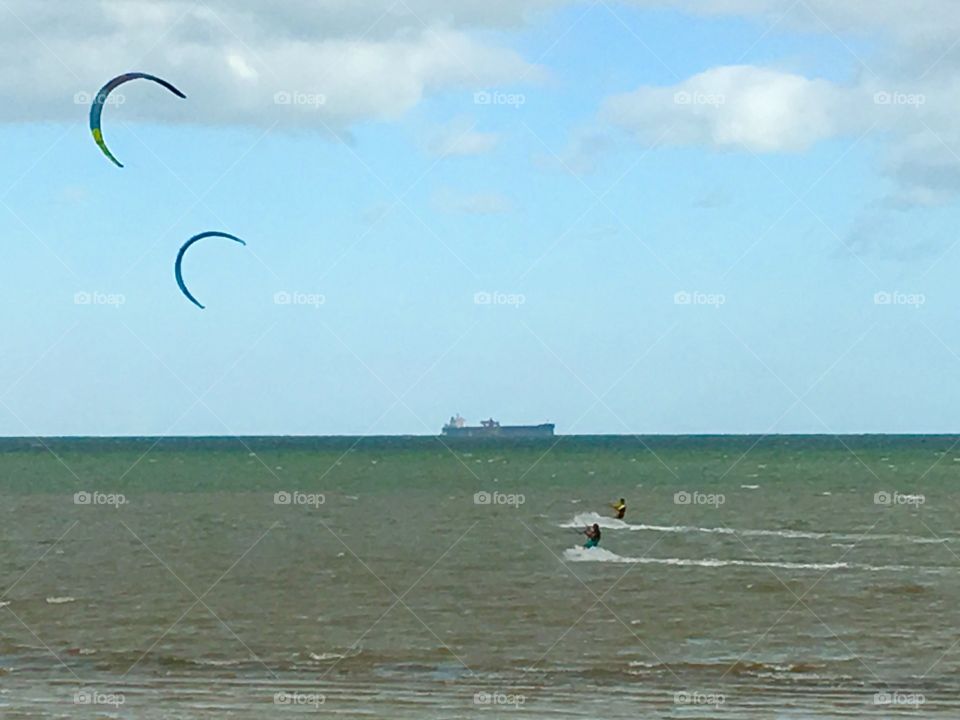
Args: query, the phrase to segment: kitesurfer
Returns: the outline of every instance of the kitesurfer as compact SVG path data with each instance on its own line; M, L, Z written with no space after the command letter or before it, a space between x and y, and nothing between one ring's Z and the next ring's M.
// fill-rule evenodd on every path
M614 511L614 516L618 519L622 520L624 517L626 509L626 504L624 498L620 498L619 502L610 504Z
M598 524L594 523L592 526L588 526L584 531L588 541L582 546L587 549L596 547L599 545L601 538L601 532Z

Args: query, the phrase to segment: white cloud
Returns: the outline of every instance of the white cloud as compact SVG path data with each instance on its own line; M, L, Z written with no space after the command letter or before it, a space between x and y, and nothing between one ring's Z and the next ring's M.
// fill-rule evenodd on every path
M796 29L828 35L879 35L881 40L895 45L910 57L926 59L940 56L955 43L960 31L960 17L955 0L876 0L869 2L861 0L753 0L625 0L628 4L647 7L673 7L695 14L755 17L788 29ZM960 61L960 57L954 56L953 63Z
M960 195L960 135L956 131L956 110L960 105L960 17L955 0L876 1L839 0L621 0L634 7L669 7L700 16L727 15L758 21L758 30L773 39L779 33L799 30L824 36L847 61L854 78L849 85L840 85L770 68L715 67L668 88L647 87L607 100L601 114L606 121L636 134L645 143L691 144L730 149L742 146L754 152L799 151L830 137L869 133L885 154L882 169L895 186L881 204L902 209L955 202ZM696 91L727 94L726 106L695 105L684 112L673 105L673 93ZM891 95L907 102L877 103L877 93ZM922 98L922 104L910 103L910 98Z
M849 111L854 105L850 91L823 80L812 80L794 74L751 66L730 66L711 69L672 87L643 87L633 92L611 97L604 104L601 113L604 120L637 135L644 143L685 144L700 144L722 149L743 148L756 152L801 151L822 140L852 129L855 125Z
M480 155L488 153L495 149L501 138L495 133L484 133L476 130L476 122L465 116L454 120L448 124L441 127L437 130L427 144L427 150L432 154L439 157Z
M505 3L484 4L469 0L456 13L437 1L408 2L411 13L388 12L395 4L387 0L312 2L296 0L272 4L238 0L212 0L199 4L186 0L102 0L79 3L74 0L8 0L0 6L0 92L6 100L0 108L0 121L68 120L84 116L73 100L77 93L93 93L108 79L125 71L147 71L167 78L187 93L189 103L151 96L148 91L127 86L125 93L136 100L113 110L127 120L324 128L340 131L358 120L399 118L429 94L460 89L467 96L480 88L537 79L541 71L514 51L478 38L468 31L468 23L520 22L525 11L550 4L545 1L529 0L511 8ZM291 103L276 103L276 94L289 93Z

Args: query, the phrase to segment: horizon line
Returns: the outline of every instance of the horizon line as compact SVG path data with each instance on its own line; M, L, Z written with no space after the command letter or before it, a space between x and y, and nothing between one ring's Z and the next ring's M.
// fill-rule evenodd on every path
M431 434L404 433L386 434L332 434L326 435L304 434L204 434L190 435L136 434L110 435L52 435L0 436L0 442L14 440L26 441L35 440L191 440L214 439L377 439L417 438L428 439L448 438L455 442L485 440L525 441L564 438L672 438L755 437L788 438L793 437L812 438L877 437L960 437L960 430L951 432L854 432L832 433L800 432L782 433L760 432L708 432L686 433L638 432L632 433L557 433L553 436L541 438L481 437L458 438L446 436L441 433Z

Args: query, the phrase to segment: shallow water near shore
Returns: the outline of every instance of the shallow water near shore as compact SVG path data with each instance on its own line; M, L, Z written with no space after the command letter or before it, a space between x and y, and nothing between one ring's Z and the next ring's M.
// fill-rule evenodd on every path
M955 648L960 565L958 437L878 438L556 438L554 442L445 444L436 438L0 440L0 713L5 717L253 718L324 713L345 717L421 718L532 717L821 718L912 715L955 718L960 710L960 649ZM583 550L579 529L596 521L603 529L601 547ZM623 522L610 517L608 503L623 496L629 506Z

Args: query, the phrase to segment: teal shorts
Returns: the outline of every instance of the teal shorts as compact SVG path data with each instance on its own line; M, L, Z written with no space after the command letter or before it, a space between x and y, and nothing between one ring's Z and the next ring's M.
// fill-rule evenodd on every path
M582 546L585 548L593 548L598 546L598 541L592 538L587 540L587 542Z

